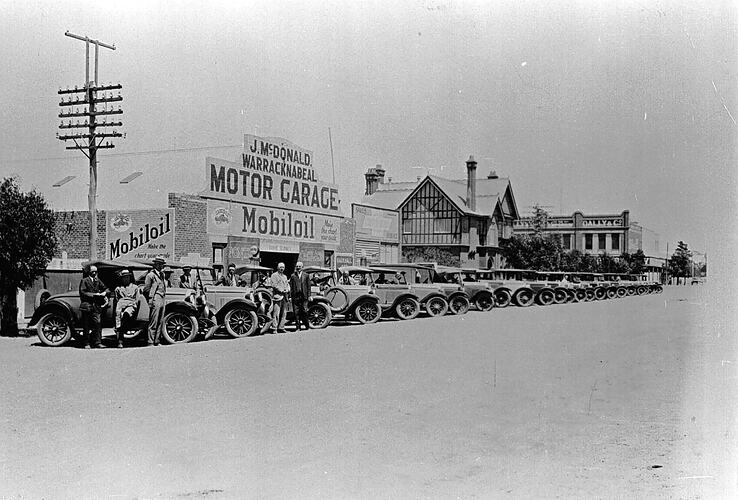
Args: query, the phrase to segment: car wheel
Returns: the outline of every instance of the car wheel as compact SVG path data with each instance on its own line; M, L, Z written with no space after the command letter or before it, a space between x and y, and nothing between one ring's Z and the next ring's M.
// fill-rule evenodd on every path
M579 302L580 299L579 299L575 290L567 290L567 303L575 303Z
M307 312L308 321L312 329L322 329L327 327L333 317L330 309L325 303L318 302L309 306Z
M630 296L635 295L636 293L636 289L633 287L628 287L627 290L627 295Z
M363 324L370 324L375 323L380 319L382 312L381 306L376 302L368 300L362 300L356 307L354 313L355 316L358 321Z
M554 300L556 304L562 304L566 303L569 299L569 295L567 290L565 289L559 288L554 290Z
M165 314L163 321L163 330L162 334L165 340L170 344L190 342L195 337L198 332L198 324L195 317L179 311L176 311Z
M469 311L470 305L469 298L459 295L451 299L449 303L449 307L452 314L457 315L461 315L465 314Z
M325 291L324 296L328 301L332 310L335 311L344 311L349 304L348 301L348 296L346 291L340 288L335 287L329 289Z
M495 305L493 296L488 293L479 293L475 299L475 305L478 310L483 311L490 311Z
M608 288L606 291L607 297L608 299L612 299L617 297L617 289L615 288Z
M429 316L433 317L442 316L446 314L449 309L449 305L447 301L442 298L438 297L431 297L425 304L425 309Z
M48 313L41 318L38 323L36 328L38 337L43 344L54 347L63 345L70 340L72 334L72 330L66 318L56 313Z
M599 287L595 289L595 299L598 300L603 300L607 298L607 293L606 289L602 287Z
M257 331L259 322L257 314L253 311L239 307L236 307L227 312L224 318L224 325L228 334L235 338L247 337L252 335Z
M656 285L655 292L658 293L662 293L663 291L663 286L658 285L657 287Z
M627 294L627 289L623 287L618 287L616 291L618 299L626 296Z
M638 295L643 295L646 293L646 289L645 286L638 286L636 289L637 296Z
M502 289L503 290L498 290L494 292L495 307L502 308L509 306L512 299L512 295L510 291Z
M513 301L517 306L522 307L527 307L532 305L534 301L534 295L532 290L528 289L519 289L513 296Z
M585 301L587 298L587 294L586 290L582 289L577 289L575 293L578 301Z
M595 289L589 288L585 290L586 298L585 300L587 301L587 302L595 300Z
M420 311L420 306L419 302L415 299L410 297L405 297L397 304L395 308L395 312L398 317L403 320L407 320L416 318Z
M551 305L555 299L555 295L553 291L549 289L542 289L536 297L536 301L539 305L546 306Z

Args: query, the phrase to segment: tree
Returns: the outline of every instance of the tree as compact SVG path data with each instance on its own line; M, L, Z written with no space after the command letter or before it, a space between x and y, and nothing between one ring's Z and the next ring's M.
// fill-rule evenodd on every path
M686 277L691 275L691 265L692 253L688 248L687 244L682 241L679 241L676 250L669 260L668 265L668 269L670 274L675 277Z
M43 274L56 249L57 241L54 231L55 217L53 211L49 209L43 197L35 191L25 193L21 192L16 180L12 178L4 178L0 184L0 332L4 335L16 335L18 331L17 318L18 310L16 296L18 288L24 289L32 284L35 279Z
M532 219L533 231L535 232L532 234L539 236L544 232L547 227L548 223L548 212L536 203L533 207L534 213Z

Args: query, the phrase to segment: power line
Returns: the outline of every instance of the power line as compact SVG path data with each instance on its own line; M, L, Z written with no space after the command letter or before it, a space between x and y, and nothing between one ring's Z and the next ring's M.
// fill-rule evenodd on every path
M210 146L187 148L178 148L154 150L146 150L142 151L101 154L98 156L103 157L130 156L172 152L196 151L201 150L242 147L242 145L225 145L221 146ZM76 157L70 156L64 156L62 157L28 158L29 159L14 159L6 160L0 159L0 163L21 163L39 161L48 161L73 159Z

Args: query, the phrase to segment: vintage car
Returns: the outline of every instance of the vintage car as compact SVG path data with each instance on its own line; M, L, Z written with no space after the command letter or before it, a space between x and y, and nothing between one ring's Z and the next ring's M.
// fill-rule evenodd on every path
M439 310L435 313L428 312L434 316L446 314L447 312L457 315L467 313L470 307L469 295L464 290L462 285L458 283L449 282L444 278L439 276L432 264L402 263L395 263L391 264L378 264L376 265L396 272L400 272L412 289L423 286L433 285L441 288L449 306L443 311ZM429 305L433 308L434 302ZM422 300L420 304L424 304Z
M608 288L610 288L610 284L604 280L604 275L600 273L584 272L576 272L570 274L577 279L578 279L585 288L586 296L587 294L586 300L603 300L608 298Z
M348 320L354 319L363 324L369 324L377 322L380 318L383 312L379 302L379 298L371 284L371 270L367 268L358 266L346 266L339 268L337 273L333 270L329 275L317 278L321 285L323 295L329 301L333 318ZM340 278L343 273L347 273L349 277L349 283L343 283Z
M386 266L382 264L368 266L372 271L372 278L375 286L376 292L380 297L380 302L386 313L389 306L400 319L411 319L417 316L423 309L431 317L443 316L449 311L450 305L444 288L437 283L433 283L428 267L405 264L390 264ZM383 295L385 300L381 300Z
M486 282L482 282L472 278L460 268L444 266L436 266L435 270L438 276L443 279L448 283L460 285L469 298L472 304L480 311L489 311L495 306L495 300L492 287Z
M466 282L479 282L489 286L492 291L495 303L495 307L502 308L506 307L512 303L518 303L513 301L513 295L519 290L523 289L518 296L521 300L523 306L532 305L535 294L523 283L505 280L501 273L496 273L495 269L470 269L466 268L462 270L462 279ZM531 296L529 300L523 300L527 295Z
M555 294L554 290L547 281L542 280L536 271L521 269L495 269L494 272L496 283L490 283L494 286L499 284L512 292L512 302L521 307L526 307L536 303L540 305L550 305L555 303Z
M74 338L78 338L81 329L80 298L78 289L67 292L50 296L36 309L30 322L28 328L35 329L41 343L50 346L62 346ZM194 290L176 288L168 290L163 321L163 339L170 344L189 342L198 334L199 328L197 319L198 313L194 299ZM137 282L142 282L144 275L151 266L139 262L98 260L91 263L97 267L99 279L112 291L120 282L117 273L126 268L132 272ZM145 333L149 318L149 308L147 302L141 293L136 318L126 334L126 338L134 338ZM102 310L101 323L103 328L112 328L115 323L115 304L112 298Z
M584 286L579 282L574 281L571 277L569 272L559 271L539 271L538 274L541 280L547 281L549 285L554 291L554 299L556 304L562 304L572 302L577 302L586 300L586 292Z

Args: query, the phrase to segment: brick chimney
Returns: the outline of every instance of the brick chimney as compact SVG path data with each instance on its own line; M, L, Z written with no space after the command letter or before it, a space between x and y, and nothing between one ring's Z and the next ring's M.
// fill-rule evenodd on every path
M377 176L379 184L383 184L384 182L385 175L386 171L385 170L382 166L381 164L377 164L375 168L375 172Z
M378 185L379 176L378 176L375 168L369 168L365 174L366 184L365 195L372 195L376 192Z
M466 201L468 208L472 211L476 211L476 173L477 163L471 154L469 158L466 162L467 172L467 196Z

